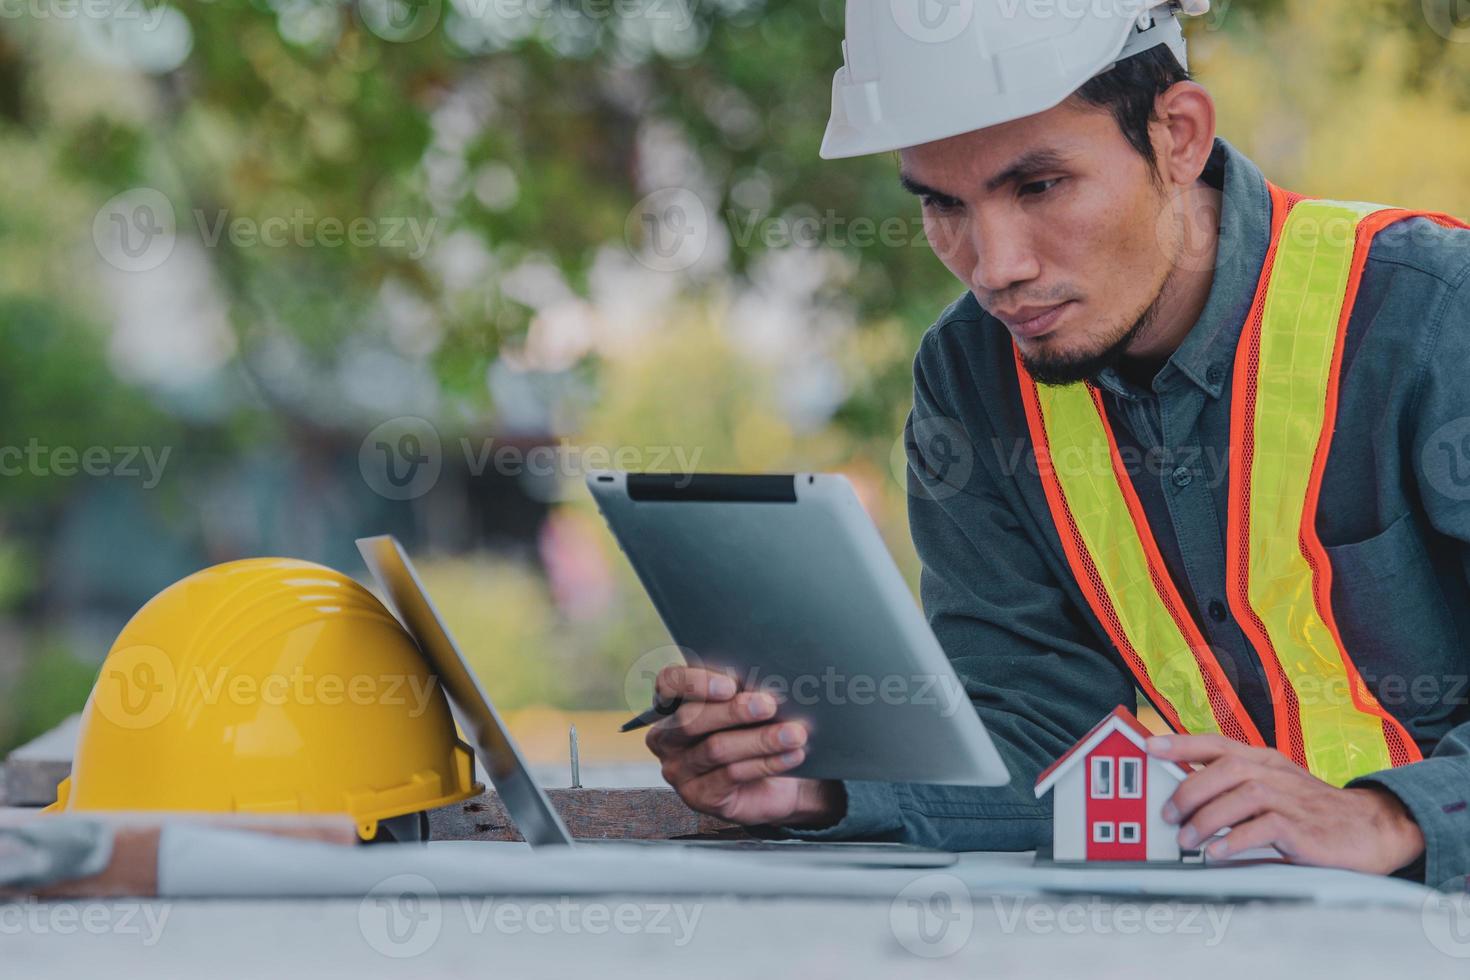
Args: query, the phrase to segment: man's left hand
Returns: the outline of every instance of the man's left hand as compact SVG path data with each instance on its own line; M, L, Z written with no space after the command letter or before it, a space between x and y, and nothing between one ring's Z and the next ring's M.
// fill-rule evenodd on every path
M1189 775L1163 808L1166 822L1180 825L1180 847L1192 849L1224 828L1231 828L1227 837L1210 845L1208 855L1218 859L1253 848L1273 846L1291 863L1334 867L1388 875L1414 862L1425 850L1422 831L1395 795L1375 787L1341 789L1319 780L1274 749L1253 747L1213 735L1172 735L1150 738L1147 749L1152 756L1180 764L1188 772L1190 762L1205 767Z

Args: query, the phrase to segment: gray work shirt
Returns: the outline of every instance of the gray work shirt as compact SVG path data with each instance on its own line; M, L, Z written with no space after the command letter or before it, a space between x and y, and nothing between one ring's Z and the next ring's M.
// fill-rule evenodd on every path
M1470 873L1470 347L1470 233L1414 218L1374 241L1346 337L1338 424L1324 478L1317 527L1332 564L1334 608L1345 645L1367 684L1420 745L1426 761L1362 778L1396 793L1417 820L1428 842L1425 861L1407 873L1437 886ZM1011 770L1013 783L1002 790L848 782L848 814L839 825L801 837L891 839L956 849L1029 849L1050 840L1050 800L1033 797L1034 777L1116 705L1136 705L1135 682L1073 580L1037 474L1007 330L966 293L926 333L916 359L914 405L908 424L911 533L923 565L921 594L929 620ZM1235 348L1255 293L1270 238L1270 203L1265 177L1251 161L1219 139L1203 178L1224 192L1213 288L1197 324L1145 389L1109 370L1096 379L1131 477L1170 572L1267 744L1273 744L1273 714L1263 667L1230 612L1224 589L1230 411Z

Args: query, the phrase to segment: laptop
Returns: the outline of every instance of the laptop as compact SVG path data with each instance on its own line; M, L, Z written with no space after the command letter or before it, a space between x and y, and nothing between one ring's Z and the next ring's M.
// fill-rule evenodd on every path
M440 680L480 761L517 829L532 848L579 847L594 844L701 847L764 855L787 855L799 862L871 867L934 868L955 864L956 855L944 851L885 842L815 842L799 840L674 840L574 839L528 766L518 746L478 678L468 664L424 588L406 552L392 535L359 538L356 545L390 608L412 636Z

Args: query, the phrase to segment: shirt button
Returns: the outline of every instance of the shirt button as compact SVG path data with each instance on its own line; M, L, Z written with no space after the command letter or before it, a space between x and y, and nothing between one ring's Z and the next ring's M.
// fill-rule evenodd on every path
M1187 466L1181 466L1172 472L1172 480L1175 486L1181 488L1186 488L1193 482L1193 474Z
M1207 381L1211 384L1218 384L1223 380L1225 372L1223 367L1217 363L1209 367L1207 371Z
M1219 600L1212 600L1208 607L1208 612L1211 619L1218 623L1222 623L1226 621L1228 613L1225 604Z

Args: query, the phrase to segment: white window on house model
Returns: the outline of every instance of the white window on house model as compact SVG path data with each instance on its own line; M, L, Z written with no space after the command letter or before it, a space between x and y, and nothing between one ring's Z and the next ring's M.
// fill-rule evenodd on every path
M1141 838L1141 827L1140 823L1134 822L1123 822L1118 825L1118 837L1119 843L1126 844L1136 844L1140 842Z
M1092 828L1092 839L1094 843L1112 843L1114 840L1114 823L1110 821L1098 821L1093 823Z
M1114 767L1114 759L1110 757L1092 757L1091 762L1091 799L1111 799L1114 795L1113 783Z
M1118 783L1118 798L1137 799L1142 797L1142 766L1143 760L1138 758L1123 758L1119 760Z

